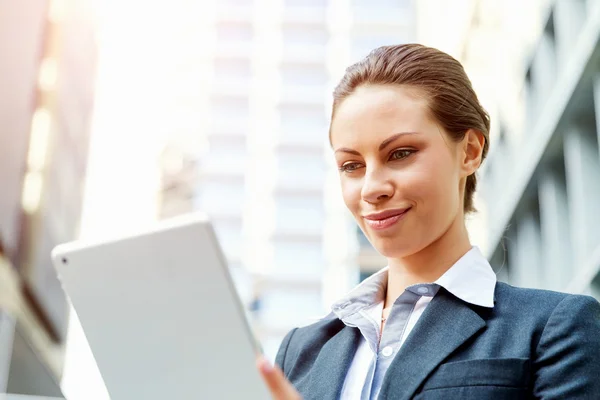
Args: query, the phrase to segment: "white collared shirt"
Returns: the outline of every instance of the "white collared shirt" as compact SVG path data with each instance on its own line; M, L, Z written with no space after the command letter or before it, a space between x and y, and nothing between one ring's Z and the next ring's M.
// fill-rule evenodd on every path
M489 263L477 247L473 247L462 257L434 283L442 287L458 298L466 302L483 307L494 308L494 293L496 282L496 276ZM366 315L374 321L381 321L385 288L387 284L388 266L364 281L343 298L333 305L333 312L348 325L346 315L359 313ZM373 335L366 335L365 331L361 329L362 337L345 379L341 394L341 400L361 400L361 394L365 385L372 385L372 364L376 361L378 356L375 345ZM416 303L409 317L401 336L397 351L404 342L416 324L433 297L423 295Z

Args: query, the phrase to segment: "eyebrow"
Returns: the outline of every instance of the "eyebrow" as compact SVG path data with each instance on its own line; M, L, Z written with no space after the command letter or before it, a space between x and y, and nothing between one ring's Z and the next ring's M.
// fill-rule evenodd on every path
M381 151L391 144L393 142L399 138L403 136L410 135L415 135L419 133L417 132L402 132L395 134L384 140L379 146L378 150ZM337 153L338 152L342 152L360 156L360 154L358 151L348 148L340 148L334 151Z
M393 135L382 142L379 147L379 151L381 151L386 148L386 147L397 139L403 136L410 135L415 135L419 133L415 132L402 132Z

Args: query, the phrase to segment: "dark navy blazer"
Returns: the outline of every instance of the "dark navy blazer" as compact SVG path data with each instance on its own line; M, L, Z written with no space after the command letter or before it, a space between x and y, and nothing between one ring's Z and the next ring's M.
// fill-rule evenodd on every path
M384 378L379 399L541 399L600 399L600 305L593 297L540 290L517 288L504 283L496 283L494 308L483 308L464 302L442 288L427 307L391 364ZM357 328L349 327L337 318L323 320L308 326L294 329L284 338L275 361L283 369L284 373L305 399L326 400L338 399L349 367L358 345L361 334Z

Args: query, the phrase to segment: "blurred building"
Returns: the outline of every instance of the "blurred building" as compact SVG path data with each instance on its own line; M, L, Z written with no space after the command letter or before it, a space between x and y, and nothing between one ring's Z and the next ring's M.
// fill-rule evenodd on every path
M190 74L201 70L207 76L196 86L179 85L182 95L199 109L206 108L209 112L196 117L187 135L201 135L203 143L198 146L187 146L185 129L177 127L163 152L159 215L164 216L193 209L207 212L212 220L243 298L247 304L266 353L273 357L284 334L299 323L309 323L327 312L329 303L359 281L359 268L380 269L385 263L356 258L359 250L355 223L348 214L339 195L338 172L329 153L328 128L332 89L350 63L360 59L377 46L415 40L412 1L268 0L218 2L203 12L206 53L188 56ZM178 80L193 80L193 76L180 74ZM193 174L191 164L185 158L195 159ZM193 185L196 192L191 196L189 190Z
M520 103L525 115L516 125L509 114L501 115L500 122L483 177L486 207L495 211L489 214L489 256L502 277L515 284L600 296L600 215L597 211L600 203L600 184L599 119L600 90L598 78L600 74L600 3L596 1L578 1L559 0L547 2L541 10L542 21L535 45L531 48L521 73Z
M50 252L53 246L77 237L87 155L89 126L92 107L95 58L95 45L88 4L80 1L59 1L28 0L19 2L3 2L0 6L0 85L3 94L0 98L0 123L3 128L0 135L0 184L3 190L0 199L0 232L7 255L0 263L0 392L60 396L59 382L62 374L68 317L67 302L50 261Z
M467 27L452 35L442 24L439 31L425 29L422 41L449 52L463 63L482 102L492 116L492 124L490 153L480 172L478 229L471 231L472 240L483 248L500 279L516 285L599 295L600 247L599 217L595 210L600 194L600 154L598 150L599 130L597 120L599 56L600 5L597 1L543 0L524 2L513 0L498 2L491 0L464 0L457 2L461 11L455 16L465 18L459 25ZM421 24L435 20L436 0L425 0L420 6ZM445 19L454 25L455 14Z

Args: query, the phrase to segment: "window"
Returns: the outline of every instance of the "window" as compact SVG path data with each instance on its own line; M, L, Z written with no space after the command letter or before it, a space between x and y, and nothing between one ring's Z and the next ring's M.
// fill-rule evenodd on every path
M287 7L321 7L326 8L328 4L328 0L284 0L284 6Z
M249 101L247 97L219 96L213 96L211 102L213 115L212 118L218 121L235 121L241 124L246 124L249 117Z
M254 0L220 0L218 4L225 6L251 6L254 4Z
M253 35L253 28L250 22L219 22L216 28L216 33L218 42L251 42Z
M251 64L248 59L238 58L240 59L232 58L224 58L223 57L215 59L214 72L215 79L219 81L240 80L250 80L251 76Z
M291 241L277 240L273 242L274 248L274 269L278 274L298 276L319 276L322 270L324 259L321 243L307 242L297 242Z
M310 25L327 25L327 13L328 9L326 0L284 0L283 8L282 21L285 23L302 23Z
M246 141L244 136L211 135L209 138L209 150L203 159L203 167L210 171L221 171L227 173L243 173L246 166L247 157L246 146Z
M353 41L355 45L360 48L374 48L385 45L390 45L399 44L407 41L408 37L404 35L395 32L393 33L363 33L356 35Z
M324 218L323 200L321 195L278 195L276 198L276 226L278 230L296 232L318 232L322 230Z
M362 33L354 36L352 49L353 57L357 59L364 57L374 49L386 45L395 45L410 42L410 35L399 33Z
M284 48L288 46L306 45L311 46L320 46L324 48L326 46L329 36L326 26L322 25L287 24L282 29Z
M307 143L321 143L325 141L327 137L328 127L328 120L324 108L320 106L316 106L280 105L281 141L288 143L306 144Z
M373 24L378 22L382 22L386 24L403 25L409 26L414 23L415 13L410 1L406 1L378 0L374 2L367 0L353 0L353 16L355 22Z
M367 8L371 8L376 10L380 13L385 13L385 9L390 8L396 8L407 9L411 8L412 0L351 0L352 7Z
M287 328L291 326L295 326L303 322L309 322L311 317L316 317L323 314L323 307L321 301L321 297L318 291L296 290L288 288L283 288L278 290L274 289L264 293L261 299L262 308L261 311L261 319L263 324L272 328Z
M283 64L281 68L282 81L284 85L298 85L321 86L327 85L328 81L328 75L324 65L312 65L290 64Z
M282 187L306 187L315 188L324 184L325 171L325 164L324 155L320 152L308 153L290 152L283 152L279 153L277 163L277 183Z
M233 182L205 182L202 187L197 199L198 203L196 208L201 211L209 213L242 214L245 195L245 188L243 183Z

